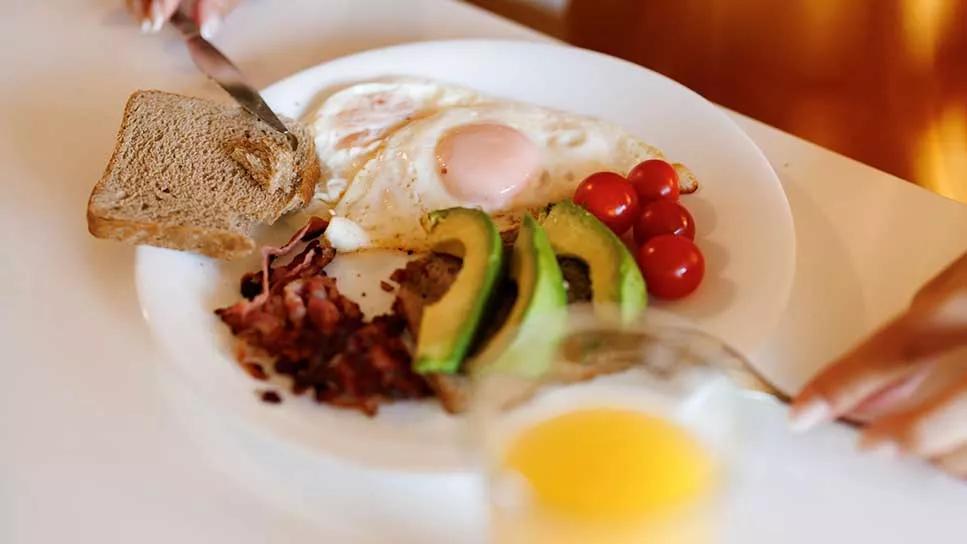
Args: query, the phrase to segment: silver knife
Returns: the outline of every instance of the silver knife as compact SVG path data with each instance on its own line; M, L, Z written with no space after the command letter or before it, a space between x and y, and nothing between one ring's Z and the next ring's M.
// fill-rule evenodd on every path
M286 136L293 150L297 148L298 142L296 138L279 119L254 88L247 83L240 70L222 53L212 44L202 36L196 23L179 9L172 16L170 20L173 26L179 30L185 39L190 54L197 67L205 74L219 85L235 99L238 104L279 132Z

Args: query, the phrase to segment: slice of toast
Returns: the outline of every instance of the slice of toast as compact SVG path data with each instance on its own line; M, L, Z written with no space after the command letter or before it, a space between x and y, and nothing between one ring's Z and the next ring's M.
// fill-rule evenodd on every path
M293 153L285 137L239 107L158 91L137 91L128 100L112 158L89 198L87 213L89 232L97 237L197 252L217 258L230 259L248 254L257 246L250 235L256 225L274 223L283 213L303 207L312 196L320 171L312 136L306 128L293 121L284 121L300 142Z

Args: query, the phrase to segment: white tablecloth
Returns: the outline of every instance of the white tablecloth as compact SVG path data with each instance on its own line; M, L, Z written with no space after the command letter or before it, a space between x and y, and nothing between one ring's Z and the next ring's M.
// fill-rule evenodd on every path
M0 543L77 542L473 542L480 528L472 488L459 478L384 474L308 457L240 429L205 407L169 375L139 313L133 286L131 247L94 240L87 235L83 205L110 152L124 100L136 88L159 88L217 97L221 92L196 72L173 33L144 38L119 8L121 0L11 0L2 10L0 168L4 190L0 203L0 339L5 347L0 376ZM919 284L967 248L967 208L742 116L733 116L765 152L780 175L795 216L798 244L797 274L788 313L758 361L784 364L789 376L772 376L782 387L793 388L822 362L899 308ZM786 433L782 407L761 401L748 407L755 430L746 447L749 467L739 486L728 524L731 542L962 542L967 530L967 488L913 462L890 462L853 453L851 430L835 426L802 437ZM231 16L217 42L260 86L342 54L408 41L468 37L547 39L531 31L452 0L249 0Z

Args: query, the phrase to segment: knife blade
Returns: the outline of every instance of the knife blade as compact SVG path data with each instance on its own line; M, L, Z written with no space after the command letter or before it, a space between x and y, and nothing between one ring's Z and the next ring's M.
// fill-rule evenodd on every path
M285 136L294 151L299 143L296 138L280 120L254 88L248 84L240 70L222 53L212 44L202 36L196 23L179 9L172 15L170 22L184 37L192 60L200 70L232 96L239 105Z

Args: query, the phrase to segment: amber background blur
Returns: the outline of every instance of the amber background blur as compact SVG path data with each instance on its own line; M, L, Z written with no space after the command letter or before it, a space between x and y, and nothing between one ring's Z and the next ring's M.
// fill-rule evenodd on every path
M575 44L631 60L669 76L718 103L954 199L967 203L967 0L469 0L482 6Z

